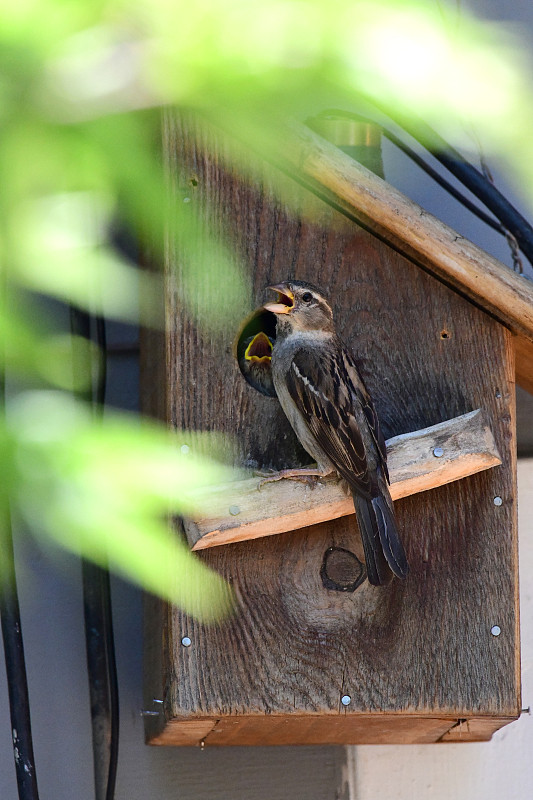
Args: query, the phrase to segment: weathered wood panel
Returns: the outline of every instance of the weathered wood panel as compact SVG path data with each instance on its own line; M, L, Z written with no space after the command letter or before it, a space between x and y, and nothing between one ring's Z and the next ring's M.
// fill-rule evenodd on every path
M364 231L304 194L302 203L313 215L305 217L271 195L268 180L247 181L227 167L222 140L190 120L169 117L166 134L169 172L175 191L187 185L192 203L210 217L249 269L254 282L248 309L236 308L235 323L264 299L263 287L291 276L321 284L333 302L339 332L355 353L378 410L386 437L429 426L480 407L486 411L503 463L501 467L396 503L398 521L411 566L409 578L381 589L364 584L352 594L325 589L319 573L327 548L343 547L362 557L358 534L351 517L311 527L287 537L273 537L206 550L201 557L233 583L240 603L237 616L215 627L204 626L176 611L155 610L145 629L159 637L164 618L162 670L155 681L148 662L148 695L159 682L165 704L157 741L181 718L205 720L273 714L288 718L316 714L324 742L330 741L330 715L405 714L432 719L482 717L513 718L520 711L518 641L513 352L508 331L457 294ZM177 427L211 429L234 435L237 447L227 457L252 467L280 468L307 462L275 400L260 396L245 383L231 357L231 341L197 328L182 308L173 287L182 272L178 247L170 246L169 259L173 272L167 295L167 344L168 420ZM352 698L347 710L339 702L345 693ZM192 638L190 648L180 644L184 634ZM490 634L494 623L502 629L499 637ZM221 733L219 744L231 741Z

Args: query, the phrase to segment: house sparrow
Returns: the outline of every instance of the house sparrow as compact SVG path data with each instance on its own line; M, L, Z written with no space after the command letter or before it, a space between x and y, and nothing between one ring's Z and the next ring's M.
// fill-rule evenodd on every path
M391 581L390 571L400 578L406 578L408 565L403 547L399 538L388 483L385 443L373 404L360 376L353 358L335 332L331 308L319 290L310 284L291 280L270 288L278 293L277 302L265 304L264 308L276 315L277 323L271 363L273 382L281 405L302 446L317 461L317 470L283 470L279 477L297 477L301 475L324 476L334 471L347 483L352 494L365 554L367 574L371 584L382 585Z

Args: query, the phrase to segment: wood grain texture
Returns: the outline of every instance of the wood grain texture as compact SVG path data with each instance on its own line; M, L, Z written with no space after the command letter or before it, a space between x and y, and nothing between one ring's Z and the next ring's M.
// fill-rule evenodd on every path
M243 716L229 716L215 720L171 720L161 734L149 742L156 745L171 745L194 744L208 747L217 746L280 746L298 744L323 744L326 730L329 744L418 744L433 743L443 738L451 728L456 729L457 719L403 715L367 714L305 715L295 715ZM184 737L190 737L188 742L183 741Z
M350 214L386 242L470 299L512 330L524 344L517 349L517 374L525 376L533 374L533 350L525 344L533 342L533 283L513 271L439 220L394 188L305 126L294 122L280 130L280 134L272 143L272 157L285 169L294 173Z
M291 206L273 195L274 178L256 161L254 180L245 179L228 165L226 144L217 134L190 118L168 115L166 130L167 167L174 192L196 180L190 203L213 223L253 278L248 309L236 309L235 331L242 317L264 299L263 287L291 277L315 282L331 297L338 329L354 354L374 400L386 438L429 426L483 407L503 462L499 467L396 502L398 522L411 567L408 580L377 589L365 583L351 594L325 589L319 574L325 551L333 545L363 555L354 519L346 517L304 529L287 537L275 536L202 551L202 559L232 582L240 602L236 616L216 626L205 626L162 604L152 607L145 628L161 663L155 670L162 686L164 705L160 732L182 720L312 715L322 719L322 742L328 742L329 717L346 714L339 701L343 693L352 696L348 716L382 714L444 719L516 717L520 710L515 451L514 370L512 336L502 325L381 241L296 188ZM167 420L175 427L219 431L232 435L235 447L227 452L228 461L252 468L280 468L308 463L276 401L259 395L244 382L231 355L231 337L200 330L181 305L177 290L183 271L182 256L171 232L168 259L166 378L168 386ZM497 638L489 633L492 625L499 624L503 633ZM187 649L180 644L185 634L193 641ZM147 683L153 680L147 657Z
M185 520L184 526L189 544L195 550L291 531L348 515L354 514L353 500L336 480L321 481L315 486L307 486L299 482L285 480L266 484L258 491L260 480L256 477L209 488L198 497L203 513ZM394 437L386 442L390 479L391 498L395 500L423 491L427 491L501 464L501 460L492 435L481 409L425 429ZM433 451L437 447L442 448L442 455L436 458Z
M459 721L444 734L439 741L445 743L478 742L489 741L495 731L507 724L514 721L514 719L493 717L476 717Z
M516 366L516 380L519 385L531 394L533 394L533 342L528 341L524 337L516 336L514 339Z

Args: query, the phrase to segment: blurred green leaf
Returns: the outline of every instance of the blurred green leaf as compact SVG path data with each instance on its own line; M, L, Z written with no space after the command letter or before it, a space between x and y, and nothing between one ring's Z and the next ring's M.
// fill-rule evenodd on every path
M74 371L72 358L73 346L87 352L86 357L94 361L100 357L96 346L86 340L76 339L75 343L70 335L46 332L35 325L30 324L20 313L16 314L7 309L0 316L0 338L4 351L5 367L11 377L26 378L35 377L53 386L74 391L83 391L90 387L90 375L80 376Z
M14 220L14 234L20 241L16 270L11 270L11 279L17 279L21 285L33 290L48 294L92 311L126 320L136 321L139 315L138 300L141 290L146 308L154 307L161 287L157 276L134 269L106 245L106 237L111 221L104 199L93 193L80 192L54 195L40 198L21 208Z
M21 394L11 403L3 437L10 458L3 461L4 484L10 487L11 499L17 514L36 532L41 532L61 546L98 563L106 564L151 591L165 597L201 619L210 620L226 613L231 609L232 594L222 579L206 567L169 528L167 518L170 513L185 514L198 507L197 487L228 480L232 471L213 461L197 457L185 440L191 438L173 435L152 423L137 424L122 415L110 415L98 423L85 405L57 392L36 391Z
M242 166L240 141L267 144L276 133L276 118L287 114L302 117L333 104L356 109L362 96L403 114L417 113L458 146L471 146L466 130L481 128L485 150L506 160L533 208L532 108L529 61L519 38L499 25L479 21L463 8L457 25L454 9L422 0L202 0L184 5L167 0L20 0L3 8L0 32L0 262L11 283L117 318L159 324L161 277L136 270L109 244L109 232L117 218L132 230L157 266L167 254L178 267L170 280L183 307L199 326L225 342L237 309L248 308L252 281L238 253L229 253L224 244L224 219L208 224L209 210L198 213L193 197L168 184L161 160L160 106L177 104L206 112L214 120L239 133L231 167ZM219 446L211 434L166 434L158 428L115 415L98 422L86 407L54 391L15 395L0 426L2 449L0 496L10 495L19 513L38 535L101 563L109 562L124 574L206 620L231 607L231 594L221 579L207 570L168 529L166 515L192 510L198 484L227 480L226 471L204 457ZM5 303L0 328L7 369L12 376L65 388L83 389L83 382L73 383L72 348L67 337L49 331L22 307ZM73 342L78 355L92 355L83 343Z
M478 20L463 7L458 25L445 24L457 10L419 0L268 0L253 4L242 0L204 0L185 6L166 0L110 3L97 26L63 39L56 58L50 62L48 73L54 77L43 90L56 114L76 119L101 116L110 111L134 109L173 103L204 108L216 113L239 112L243 123L253 132L253 114L261 113L260 126L264 128L272 115L305 113L311 103L328 95L352 103L355 93L361 92L396 107L423 115L430 124L442 124L442 132L458 143L467 143L463 125L471 120L483 125L491 146L507 150L512 141L528 148L523 132L532 118L528 77L530 66L518 37L502 25ZM516 163L511 151L507 156Z

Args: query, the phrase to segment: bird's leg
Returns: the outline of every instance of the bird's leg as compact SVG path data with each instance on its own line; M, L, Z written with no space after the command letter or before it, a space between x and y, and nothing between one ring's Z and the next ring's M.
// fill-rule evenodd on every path
M316 467L307 467L303 468L286 469L271 473L267 473L255 472L255 474L262 478L258 485L260 491L265 484L285 479L294 480L305 483L313 488L319 480L333 475L335 471L329 468L323 469Z

